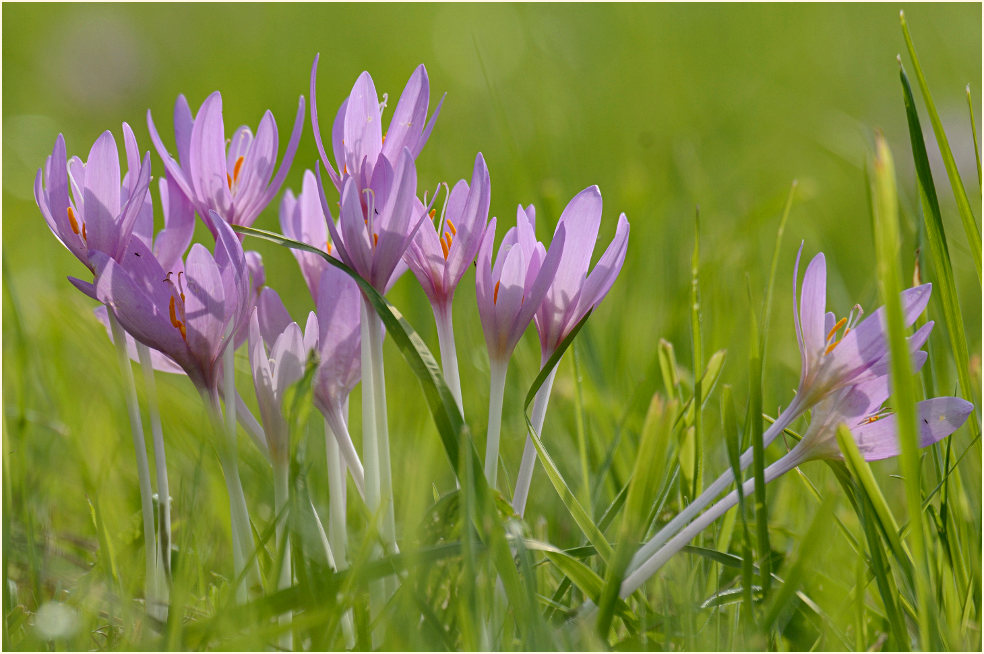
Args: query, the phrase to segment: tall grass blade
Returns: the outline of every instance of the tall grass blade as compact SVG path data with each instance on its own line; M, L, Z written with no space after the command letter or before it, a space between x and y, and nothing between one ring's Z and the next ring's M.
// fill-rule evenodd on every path
M738 515L742 530L742 563L741 567L742 593L745 609L745 618L747 623L754 624L754 609L752 594L754 561L750 546L751 538L746 517L742 473L739 461L741 448L741 436L739 432L732 394L730 386L726 385L723 390L721 399L724 434L727 446L728 460L734 474L738 496Z
M768 530L768 511L766 501L765 461L762 422L762 357L759 347L759 328L753 312L749 312L749 341L750 345L749 364L749 404L746 419L746 432L749 436L753 450L754 512L756 528L757 558L761 570L760 581L764 595L768 593L771 583L771 547Z
M935 277L933 281L942 305L944 322L955 363L962 396L969 401L974 401L975 397L970 378L969 356L966 335L939 203L912 91L904 69L900 67L900 78L903 89L905 106L920 199L923 211L924 226ZM980 432L975 411L970 415L973 432Z
M696 378L693 394L695 410L693 425L693 444L694 454L690 494L691 499L697 497L702 489L703 458L702 431L702 380L697 377L697 371L703 368L702 340L701 325L702 321L699 276L700 213L698 209L695 215L694 230L694 245L691 260L691 320L692 354L693 370Z
M981 233L974 216L963 184L938 113L930 93L928 85L918 60L904 14L900 11L900 21L905 41L931 122L962 222L967 240L973 256L979 283L981 283L982 252Z
M975 162L978 176L979 186L979 191L981 190L982 182L982 164L978 140L977 128L973 108L973 100L971 92L970 83L965 88L968 105L973 144L975 153Z
M879 133L876 137L876 151L873 163L873 211L878 283L881 299L884 303L891 365L891 403L897 419L901 470L904 477L909 518L912 524L911 541L913 551L920 647L925 650L931 649L931 628L934 609L930 602L927 548L922 521L921 496L920 457L916 417L916 396L911 357L906 339L900 296L902 288L899 266L901 245L894 165L888 145Z

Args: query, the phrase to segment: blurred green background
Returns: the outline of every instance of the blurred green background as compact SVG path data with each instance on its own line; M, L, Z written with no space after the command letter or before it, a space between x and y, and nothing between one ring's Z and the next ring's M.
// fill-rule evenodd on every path
M33 179L59 132L65 135L69 153L84 156L99 133L110 128L122 146L121 120L132 125L142 150L152 149L145 123L149 107L166 143L173 144L172 111L176 95L185 93L194 112L210 91L221 90L227 134L240 123L255 127L265 109L273 110L285 146L298 94L306 97L313 55L322 53L317 90L322 124L327 126L358 74L368 69L392 109L414 65L427 65L433 102L447 94L438 123L418 162L421 190L469 176L475 152L484 152L492 177L492 210L504 234L519 203L537 205L539 238L546 240L567 200L587 185L599 184L606 203L597 257L612 236L619 211L632 222L629 249L622 275L577 342L592 463L601 467L613 442L635 436L652 392L662 389L654 359L659 338L673 342L682 365L690 368L689 281L695 210L700 210L704 351L728 350L723 379L745 400L750 313L760 314L780 213L793 180L799 181L779 260L764 392L766 411L789 402L800 371L791 318L791 268L801 239L806 257L823 250L828 262L828 307L843 316L856 301L870 311L878 300L864 169L875 128L884 132L895 154L904 220L905 275L912 271L919 218L896 56L904 49L896 5L386 5L160 5L8 4L3 7L3 236L4 555L21 603L31 606L83 583L85 564L96 557L89 502L101 503L119 555L139 560L137 490L115 353L91 312L93 305L64 279L85 270L49 233L32 198ZM965 87L969 82L975 115L981 120L981 5L904 5L908 22L977 216L981 213ZM161 377L177 534L198 529L216 536L194 540L201 560L212 560L228 547L224 498L218 467L200 433L207 423L187 380ZM398 521L428 503L432 484L449 490L451 476L415 381L394 348L386 349ZM484 442L488 366L469 273L458 292L455 315L467 417L480 444ZM979 386L981 314L979 287L918 92L936 177ZM521 343L509 372L502 448L511 481L522 451L522 399L538 368L538 345L532 332ZM544 435L565 473L577 478L572 356L562 363ZM299 320L312 306L290 253L249 241L265 258L267 277ZM531 493L530 525L566 545L571 524L540 470ZM389 295L436 352L434 324L423 293L408 274ZM262 456L243 444L247 496L265 498L271 482ZM725 463L715 399L707 406L708 475L715 476ZM941 329L931 338L939 392L956 392L956 382ZM308 114L301 145L285 187L296 189L316 156ZM633 448L613 448L613 476L625 479ZM278 230L277 198L255 225ZM188 517L201 510L215 512L196 526ZM784 524L793 534L805 527L794 515ZM602 508L608 502L605 485L592 496ZM242 373L239 389L250 397L250 380ZM358 393L351 413L358 434ZM164 172L154 152L154 176ZM310 438L313 461L319 437Z

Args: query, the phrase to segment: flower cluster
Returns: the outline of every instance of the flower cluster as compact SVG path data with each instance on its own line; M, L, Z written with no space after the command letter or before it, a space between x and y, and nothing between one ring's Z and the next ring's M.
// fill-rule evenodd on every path
M620 214L612 240L591 267L603 215L601 191L593 185L576 194L560 214L549 246L536 237L536 208L519 204L515 223L496 244L497 219L491 216L491 174L483 154L476 152L469 176L430 195L421 191L416 160L433 129L444 99L431 113L430 83L424 65L414 69L384 130L385 107L368 72L361 73L336 113L328 140L323 138L318 119L316 57L310 79L311 132L320 155L319 166L303 173L300 193L286 189L278 205L282 234L323 252L294 251L312 306L305 320L294 320L267 280L260 255L246 250L234 227L250 227L274 201L286 179L304 131L306 103L301 95L289 140L280 159L277 122L268 110L254 132L246 125L227 133L218 91L207 97L194 116L184 95L176 99L173 121L173 148L168 150L148 110L146 123L163 168L155 186L149 150L142 155L131 127L123 123L125 175L113 134L103 133L85 159L69 156L61 134L35 180L36 203L53 234L84 264L92 279L69 278L78 289L101 304L95 313L105 322L124 362L128 356L158 370L185 373L200 394L214 422L230 502L234 557L241 600L259 583L253 530L237 467L237 423L269 458L273 470L278 542L289 550L277 575L282 588L292 583L289 549L284 532L292 433L284 402L289 387L309 377L314 405L324 418L330 498L328 557L338 569L346 566L347 515L345 489L349 474L378 532L377 554L397 551L382 345L385 332L372 302L349 276L328 262L334 256L382 295L409 269L433 308L445 381L461 412L464 408L452 319L455 290L474 263L477 307L491 366L485 468L488 485L496 487L504 387L509 361L523 334L533 323L540 341L541 366L546 367L576 327L602 302L620 273L628 249L629 221ZM766 475L769 480L809 459L839 456L833 434L840 423L848 425L867 459L897 455L896 421L887 408L889 359L883 310L862 320L859 307L841 320L826 311L826 267L822 253L807 266L795 319L803 369L796 397L763 438L766 446L798 417L812 412L804 439ZM722 509L715 507L691 523L696 514L735 480L728 472L635 555L622 590L628 593ZM918 404L922 445L935 442L959 428L973 407L958 398L934 398ZM165 604L166 584L149 585L153 576L169 569L169 521L156 526L145 510L145 531L161 530L156 553L148 554L148 593ZM522 516L537 457L529 437L511 493L513 509ZM234 354L245 344L260 418L256 420L235 386ZM928 303L930 289L926 284L903 292L902 303L907 328ZM533 407L532 429L542 430L556 368L548 370ZM348 398L362 384L361 455L349 431ZM928 322L908 339L916 369L927 360L921 349L933 326ZM197 214L213 237L212 244L191 243ZM143 494L150 493L150 483L139 440L137 446ZM166 471L163 441L155 442L159 480ZM160 205L164 228L154 234L154 205ZM752 461L749 451L740 458L742 469Z

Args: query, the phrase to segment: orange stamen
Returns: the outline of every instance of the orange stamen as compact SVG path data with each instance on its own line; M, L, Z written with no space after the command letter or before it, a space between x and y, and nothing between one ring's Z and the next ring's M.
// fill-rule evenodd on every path
M880 419L882 417L878 415L873 415L875 416L871 416L864 420L861 424L869 424L874 422Z
M230 190L232 189L233 180L231 176L227 173L227 183Z
M83 241L87 242L86 226L84 222L82 224L82 235Z
M169 302L169 312L170 320L173 326L179 329L183 339L186 339L186 330L183 322L177 319L175 305L175 299L172 295Z
M447 248L450 249L452 242L452 234L449 232L445 232L444 237L445 240L446 238Z
M452 221L449 219L447 219L446 222L448 229L452 235L456 235L456 228Z
M436 215L436 209L431 209L428 214L431 219L435 219L434 218Z
M233 181L238 181L238 177L241 171L242 165L244 161L244 156L239 156L234 165L233 178L232 176Z
M67 209L67 214L70 225L72 230L75 234L79 234L79 226L73 208L69 206Z
M847 322L847 317L841 318L829 332L826 337L825 341L829 341L843 325Z
M494 288L493 303L495 304L497 301L497 296L500 284L501 283L497 281L495 286Z
M385 132L382 136L382 142L384 145L386 137L386 133Z
M445 260L447 260L449 252L449 247L445 240L442 238L440 241L443 253Z
M373 236L373 243L374 247L378 245L378 238L379 238L377 233L374 233Z
M825 355L831 353L835 348L841 341L843 339L837 339L839 340L833 342L825 349L824 353Z
M343 175L347 174L348 173L347 169L347 165L346 163L343 167Z
M330 242L326 242L326 253L330 255L332 251L332 246Z

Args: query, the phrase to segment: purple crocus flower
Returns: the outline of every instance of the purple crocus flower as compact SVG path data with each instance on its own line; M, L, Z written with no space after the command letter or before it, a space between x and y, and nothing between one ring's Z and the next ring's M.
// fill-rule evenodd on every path
M354 177L346 177L342 187L338 226L333 222L321 179L318 184L322 210L327 218L326 224L338 257L372 285L380 294L385 294L407 268L403 256L419 227L427 217L426 208L421 208L416 198L417 179L415 165L409 149L404 149L397 159L395 168L386 157L378 157L367 187L360 187Z
M517 225L505 234L493 267L492 262L492 245L494 238L496 218L490 220L477 257L476 292L478 306L490 359L490 391L488 428L485 465L485 474L490 485L495 486L499 447L502 405L508 361L517 343L528 326L554 278L564 250L566 228L562 224L558 227L548 252L535 238L535 213L532 205L525 210L520 205L517 209Z
M478 306L490 359L501 365L506 364L519 340L532 319L555 277L565 246L566 227L559 224L548 252L535 238L535 210L531 204L525 211L520 205L517 210L517 225L507 231L500 246L493 267L492 254L496 218L491 218L477 256L476 291Z
M165 270L152 251L138 239L133 239L121 260L117 262L101 252L93 253L92 260L96 274L95 286L97 298L108 306L124 328L138 341L167 355L185 371L201 392L211 394L210 400L218 401L218 384L221 377L221 356L227 344L247 321L251 295L247 262L238 238L227 224L213 216L217 233L214 257L202 244L194 243L184 263L179 258L169 270Z
M302 190L296 197L290 189L286 190L281 200L279 216L281 228L284 235L291 239L299 241L320 249L329 254L334 254L329 241L325 215L321 207L317 181L313 172L306 170L303 175ZM292 249L291 251L297 261L306 284L313 298L319 298L319 283L323 271L330 267L323 258L313 253Z
M556 274L534 318L541 345L541 359L544 364L564 339L585 315L601 302L618 276L625 258L629 232L629 224L624 213L620 214L614 238L592 271L588 273L589 263L596 243L602 215L602 199L598 186L591 186L578 194L566 206L559 219L557 229L564 225L568 236Z
M421 227L407 249L406 258L409 267L422 286L435 312L449 310L456 287L478 253L487 224L490 201L490 177L483 157L480 152L475 159L471 185L461 179L450 191L440 233L432 223Z
M427 114L429 103L429 83L426 69L422 64L415 69L401 95L387 132L382 131L382 108L386 105L380 103L371 77L368 72L360 73L349 95L339 108L332 129L332 146L336 159L337 168L330 162L323 144L318 119L316 93L317 66L320 55L316 55L310 77L311 113L315 140L324 166L337 190L341 193L346 176L355 176L358 189L367 188L380 154L391 161L396 161L405 148L413 158L417 157L428 139L440 110L443 98L428 121Z
M357 285L342 271L332 268L326 268L319 283L320 293L316 301L317 313L311 312L308 317L302 343L305 353L312 351L319 357L313 387L315 405L324 416L334 436L346 464L352 472L353 478L360 493L364 493L364 472L347 427L345 406L349 395L361 378L360 294ZM276 340L294 324L279 295L268 286L261 292L257 313L257 329L264 341L276 350Z
M148 195L151 168L148 151L141 161L136 140L128 124L122 123L128 171L121 181L119 154L112 132L104 131L92 146L86 162L75 156L67 160L65 141L61 133L56 139L52 153L46 160L44 169L39 169L35 181L35 199L50 229L66 248L91 270L93 270L92 254L98 251L120 261L128 244L135 233L147 243L153 230L153 218ZM96 298L92 283L70 277L70 281L88 296Z
M221 94L217 91L207 97L194 118L184 95L179 95L175 104L174 124L178 161L172 157L163 144L148 109L147 122L152 140L165 165L168 174L192 203L214 236L216 231L209 216L209 211L214 211L229 224L250 226L278 192L288 172L300 139L304 114L304 98L300 97L293 130L283 158L274 176L274 170L278 149L278 135L276 123L271 112L267 111L261 119L255 137L247 126L240 126L227 142L223 121Z
M627 249L629 224L624 213L620 214L614 238L592 271L588 273L589 264L596 243L602 215L602 198L598 186L591 186L576 195L565 208L557 224L557 232L564 229L568 235L555 275L534 318L541 346L541 366L545 365L560 344L587 313L595 308L606 295L620 272ZM536 450L531 438L527 438L513 496L513 508L520 516L524 512L536 458ZM554 367L537 393L533 408L532 424L537 433L541 432L556 370Z

